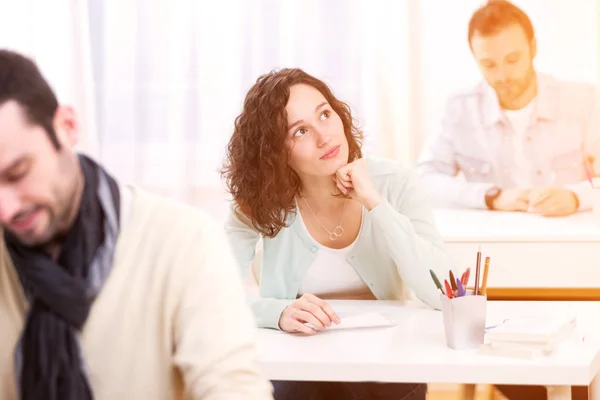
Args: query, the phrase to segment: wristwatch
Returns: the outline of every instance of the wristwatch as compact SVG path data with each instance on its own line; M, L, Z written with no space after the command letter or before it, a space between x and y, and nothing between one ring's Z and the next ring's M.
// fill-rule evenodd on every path
M495 186L486 191L485 196L485 203L487 207L490 211L494 209L494 202L500 195L502 193L502 189L499 188Z

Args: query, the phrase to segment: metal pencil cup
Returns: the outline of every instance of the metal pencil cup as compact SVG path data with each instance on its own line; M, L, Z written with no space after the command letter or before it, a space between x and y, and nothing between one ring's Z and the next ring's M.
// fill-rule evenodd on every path
M450 299L445 295L441 294L443 320L447 345L451 348L459 350L476 348L483 344L485 331L487 297L483 295L473 295L473 291L469 291L467 295Z

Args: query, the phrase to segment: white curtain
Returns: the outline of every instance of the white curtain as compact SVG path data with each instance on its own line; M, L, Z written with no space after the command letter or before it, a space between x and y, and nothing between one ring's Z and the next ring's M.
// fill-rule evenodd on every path
M259 75L280 67L299 67L327 82L339 98L350 103L367 136L366 151L404 159L410 158L408 127L407 2L354 0L288 0L227 0L216 2L193 0L108 1L90 0L91 43L95 81L100 157L103 163L120 178L208 209L219 217L225 212L225 197L217 171L223 160L225 147L247 91Z
M224 150L245 94L258 76L278 67L299 67L327 82L339 98L349 103L366 134L366 151L410 162L414 161L425 137L439 127L439 109L449 94L480 79L466 43L467 21L481 1L441 2L434 0L225 0L214 2L195 0L52 0L0 0L0 46L17 50L34 58L58 95L60 102L74 105L82 121L80 150L99 158L117 177L205 208L222 217L225 197L217 171L223 160ZM538 37L537 68L561 77L598 83L598 0L582 0L575 5L561 0L515 0L532 18Z
M78 150L93 156L98 156L93 83L91 66L87 1L83 0L0 0L0 47L17 51L35 60L41 71L55 91L60 102L74 106L81 121L81 136Z

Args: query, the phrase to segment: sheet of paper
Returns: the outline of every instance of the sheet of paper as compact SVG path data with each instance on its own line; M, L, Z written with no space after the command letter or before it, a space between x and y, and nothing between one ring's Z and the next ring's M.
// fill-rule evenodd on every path
M341 318L341 324L333 324L326 330L354 329L358 328L381 327L396 325L396 322L385 317L379 313L375 312L370 312L368 313L358 314ZM310 323L305 325L313 327Z

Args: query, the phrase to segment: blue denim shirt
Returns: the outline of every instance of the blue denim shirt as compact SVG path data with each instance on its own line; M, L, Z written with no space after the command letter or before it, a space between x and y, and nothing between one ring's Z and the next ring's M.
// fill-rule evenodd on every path
M569 188L579 196L581 210L591 208L591 184L586 180L584 161L590 155L595 157L595 170L600 172L600 108L593 85L583 83L563 82L543 74L537 74L538 90L534 115L523 139L523 151L531 166L527 171L515 171L513 137L515 133L505 115L492 88L482 82L470 90L451 96L447 102L440 129L426 143L417 165L417 169L435 202L475 208L485 208L485 192L493 186L512 188L517 186L513 178L516 173L526 174L525 179L530 188L556 186Z

